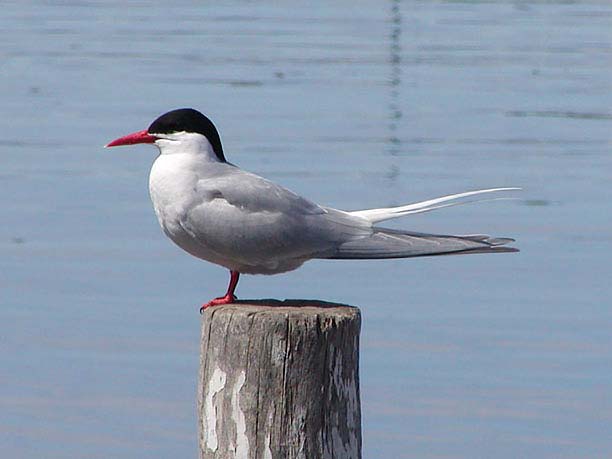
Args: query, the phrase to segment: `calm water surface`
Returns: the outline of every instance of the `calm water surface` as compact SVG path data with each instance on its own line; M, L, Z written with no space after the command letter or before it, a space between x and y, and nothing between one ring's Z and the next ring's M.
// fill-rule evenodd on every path
M226 271L186 256L168 242L158 228L148 199L147 175L156 152L145 146L104 151L101 146L119 135L145 128L160 112L190 105L208 114L219 127L229 159L324 204L346 209L393 205L478 187L522 185L521 199L451 209L397 221L397 225L419 231L468 233L483 232L517 238L521 254L370 262L311 262L299 271L275 277L246 277L238 287L241 297L316 298L353 304L363 308L361 385L365 458L612 458L612 310L611 306L612 202L612 4L606 1L515 2L312 2L278 6L273 2L239 2L205 7L195 2L103 2L4 2L0 19L0 88L2 124L0 183L0 443L3 458L142 458L196 457L195 387L200 303L225 291Z

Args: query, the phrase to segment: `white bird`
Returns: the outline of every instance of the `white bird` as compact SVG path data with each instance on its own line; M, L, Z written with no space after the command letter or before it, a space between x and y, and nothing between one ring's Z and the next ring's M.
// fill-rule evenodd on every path
M377 227L375 223L407 215L465 203L462 198L488 193L513 190L518 188L496 188L465 192L397 207L352 211L344 211L316 204L262 177L245 171L226 161L217 129L207 117L193 109L185 108L171 111L160 116L147 129L124 136L109 143L106 147L146 143L155 143L160 153L150 170L149 185L151 199L161 228L172 241L191 255L230 269L230 282L226 294L203 305L201 311L209 306L232 303L236 300L235 290L240 274L275 274L294 270L310 259L368 259L401 258L453 254L516 252L515 248L502 246L515 240L508 238L494 238L484 235L442 235L421 233Z

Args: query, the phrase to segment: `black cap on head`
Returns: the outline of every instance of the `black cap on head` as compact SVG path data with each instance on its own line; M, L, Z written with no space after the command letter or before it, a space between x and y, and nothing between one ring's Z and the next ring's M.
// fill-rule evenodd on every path
M204 115L195 109L189 108L184 108L171 111L164 114L159 117L148 127L148 134L165 134L177 132L199 133L207 138L219 160L225 162L221 141L217 130L213 123Z

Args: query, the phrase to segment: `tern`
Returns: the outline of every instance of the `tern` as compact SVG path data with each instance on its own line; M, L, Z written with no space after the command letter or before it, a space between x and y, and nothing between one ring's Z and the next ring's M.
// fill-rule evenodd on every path
M230 281L226 294L208 302L200 308L200 312L211 306L231 303L236 300L235 291L240 274L278 274L296 269L310 259L385 259L457 254L516 252L516 248L504 246L515 239L495 238L483 234L459 235L430 234L379 227L377 223L395 218L465 203L465 198L490 193L514 190L519 188L492 188L465 192L396 207L345 211L317 204L260 176L243 170L226 160L218 131L210 119L198 111L190 108L181 108L161 115L146 129L112 140L106 147L139 144L155 144L159 151L150 171L149 190L154 209L163 232L178 246L193 256L222 266L230 270Z

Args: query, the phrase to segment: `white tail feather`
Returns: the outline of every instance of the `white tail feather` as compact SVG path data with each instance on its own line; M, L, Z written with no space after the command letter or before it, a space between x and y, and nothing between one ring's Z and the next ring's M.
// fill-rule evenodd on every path
M459 201L460 199L472 196L495 192L510 191L520 190L522 188L510 187L504 188L497 188L478 190L460 193L441 197L415 203L397 207L371 209L349 212L350 215L360 217L365 219L372 223L375 223L412 214L426 212L442 208L469 203L493 200L502 199L504 198L483 199L468 201Z

